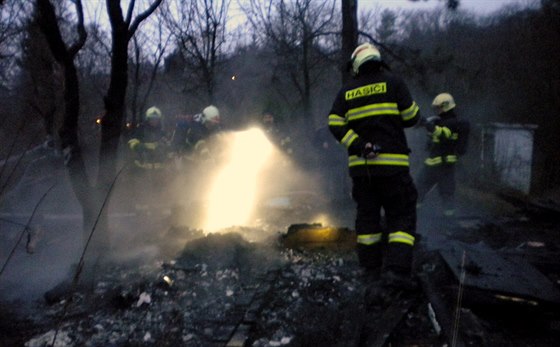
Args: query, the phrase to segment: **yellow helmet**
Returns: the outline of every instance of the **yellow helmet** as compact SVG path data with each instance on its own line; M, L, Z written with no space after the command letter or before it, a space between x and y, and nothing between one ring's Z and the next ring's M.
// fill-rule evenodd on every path
M203 121L206 122L206 121L213 122L215 123L220 121L219 120L220 114L218 108L212 105L208 105L202 112L203 116Z
M162 118L162 114L158 107L153 106L149 108L148 108L146 112L146 118L147 120L154 119L160 119Z
M367 61L371 60L381 62L381 56L379 51L373 44L369 43L365 43L358 46L354 51L351 56L352 70L354 74L358 74L360 66Z
M441 113L446 112L452 109L456 106L455 102L452 96L448 93L441 93L435 97L432 103L432 107L437 108L438 108L440 114Z

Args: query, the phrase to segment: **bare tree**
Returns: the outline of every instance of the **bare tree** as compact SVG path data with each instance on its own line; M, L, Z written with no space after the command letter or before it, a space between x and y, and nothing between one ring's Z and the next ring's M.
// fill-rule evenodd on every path
M82 207L84 224L84 232L90 228L93 223L98 196L92 189L86 170L78 137L78 122L80 111L80 99L78 75L74 61L77 54L85 43L87 36L84 25L84 20L82 4L80 0L74 0L78 21L76 27L78 35L76 41L69 45L64 42L53 4L48 0L36 0L38 23L47 41L54 59L62 66L64 81L63 93L64 97L64 109L63 124L59 131L60 138L68 169L69 176L76 196Z
M88 36L86 43L76 58L76 64L80 80L81 104L81 115L79 124L81 145L88 148L98 148L99 144L99 132L101 126L97 123L104 113L104 104L99 100L102 100L108 87L110 75L110 61L111 57L110 36L110 32L102 26L103 22L91 22L86 25ZM98 156L94 156L96 160Z
M130 109L132 117L130 123L134 126L142 120L141 113L146 107L147 100L154 86L159 69L163 61L163 58L170 41L170 36L166 35L162 25L157 25L150 34L138 34L133 37L133 48L132 65ZM152 54L148 56L146 47L151 47L155 46Z
M386 44L390 43L394 39L397 32L397 13L393 11L387 9L381 12L381 17L378 24L375 29L376 36L380 42L384 42Z
M29 13L29 4L25 2L16 0L3 0L0 4L0 88L4 88L9 89L11 82L15 76L18 53L20 47L21 35L25 30L25 22L27 18L26 13Z
M460 4L460 0L438 0L444 2L445 2L447 7L452 10L456 10L459 6ZM408 1L414 2L421 1L421 0L410 0ZM422 0L424 1L426 1L427 0Z
M63 68L65 85L64 91L64 104L65 102L64 122L60 132L63 148L69 156L68 158L79 159L76 161L69 161L69 163L78 163L80 158L78 135L79 101L79 84L74 59L79 51L85 43L87 36L84 25L83 8L80 0L76 0L75 3L78 19L77 27L78 37L76 41L69 46L64 42L53 5L47 0L37 0L38 14L38 21L42 31L44 33L54 58ZM69 165L71 171L76 172L71 169L82 169L82 164L77 166ZM76 155L70 157L71 152Z
M335 13L335 1L314 2L310 0L299 0L288 2L281 0L270 0L266 3L256 0L251 0L249 6L243 8L256 33L260 33L262 41L273 50L278 58L274 67L282 73L276 75L275 85L280 93L283 89L282 82L286 79L296 91L302 111L304 122L304 127L308 130L313 129L313 120L311 112L312 100L311 94L313 87L317 85L324 72L324 63L330 63L326 53L327 47L322 46L322 41L328 36L339 35L340 29L336 26Z
M126 18L122 17L119 1L107 0L107 6L113 29L111 69L111 79L105 102L106 112L102 124L102 139L99 159L97 184L93 184L87 174L78 137L78 123L80 112L80 100L78 76L74 60L77 54L84 45L87 37L81 0L73 0L76 8L78 22L76 28L78 34L75 42L69 46L64 42L53 4L48 0L36 0L38 11L38 21L47 41L54 58L63 68L64 80L64 121L59 133L65 158L74 191L82 207L84 218L84 231L90 232L84 235L84 240L88 242L93 234L93 224L97 225L99 230L96 245L97 251L105 251L108 246L107 225L105 212L97 219L116 173L116 153L124 112L124 105L127 82L128 43L142 21L148 17L157 7L162 0L156 1L144 12L140 14L133 20L132 16L135 1L131 1Z
M60 105L60 91L63 84L62 68L60 64L55 61L51 53L47 42L36 20L30 20L26 28L26 32L20 45L20 53L21 57L18 61L19 72L15 91L18 95L20 112L24 115L21 119L27 129L33 129L32 118L42 118L45 131L54 145L55 131L55 114ZM26 136L37 137L38 133L35 129L34 134ZM17 138L23 134L16 134ZM37 143L37 139L33 140Z
M346 64L353 51L357 44L358 36L358 23L357 16L358 0L341 0L342 16L342 42L341 61L342 79L345 83L350 77L350 72Z
M224 54L223 50L226 42L226 30L227 16L231 0L195 0L187 2L180 1L169 1L163 12L163 20L177 43L179 52L185 65L186 72L189 76L190 87L194 89L204 88L208 103L214 103L216 84L216 72L223 60Z
M358 41L358 20L357 16L358 0L341 0L342 16L342 56L343 68L346 66L347 59L351 54ZM397 13L390 10L384 10L381 15L380 21L376 28L377 43L381 42L387 44L389 40L394 38L397 33L396 25ZM446 0L448 9L457 9L460 3L460 0ZM350 75L349 71L345 68L343 71L343 81L347 81ZM367 32L366 28L361 27L361 32ZM368 24L363 19L361 23ZM417 0L409 0L412 1L419 1Z
M110 186L116 175L118 145L125 119L125 104L128 81L128 48L129 42L136 32L140 24L152 14L163 0L154 0L147 9L134 17L136 0L130 0L125 17L120 4L121 0L107 0L106 4L112 30L111 61L110 81L108 89L104 98L105 112L101 122L101 129L100 165L98 173L98 183L106 187Z

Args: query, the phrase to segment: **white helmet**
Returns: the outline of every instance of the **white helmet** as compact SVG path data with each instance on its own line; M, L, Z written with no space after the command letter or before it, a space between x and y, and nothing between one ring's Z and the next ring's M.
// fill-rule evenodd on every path
M216 123L220 121L220 114L218 108L212 105L210 105L205 108L204 108L202 112L203 118L203 122L207 122L207 121L211 122Z
M439 112L441 113L446 112L452 109L456 106L455 102L452 96L448 93L441 93L435 97L432 103L432 107L438 108Z
M354 51L351 56L352 70L354 74L358 74L360 66L367 61L372 61L370 60L381 62L381 56L379 51L373 44L369 43L365 43L358 46Z
M153 106L149 108L148 108L146 112L146 118L147 120L154 119L160 119L162 118L162 114L158 107Z

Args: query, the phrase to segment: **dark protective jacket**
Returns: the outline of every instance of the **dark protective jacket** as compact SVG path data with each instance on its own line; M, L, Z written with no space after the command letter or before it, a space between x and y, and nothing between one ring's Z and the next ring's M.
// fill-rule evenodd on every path
M175 152L185 157L193 160L198 159L207 159L206 157L210 155L209 145L207 141L208 138L221 130L218 128L211 130L202 123L200 115L180 117L177 121L171 142L172 147Z
M161 127L153 127L146 123L145 123L136 128L131 138L128 142L128 145L135 155L134 162L136 166L147 169L162 169L167 158L167 145L165 135L165 133Z
M172 145L174 150L178 152L188 152L193 150L197 143L197 142L206 138L210 135L209 131L201 122L197 121L192 117L184 117L177 120L172 139Z
M403 80L389 72L377 69L372 69L361 73L341 89L336 97L329 115L329 129L336 139L347 148L350 174L352 177L368 175L389 176L409 169L409 149L403 128L414 126L420 116L419 108L412 98L408 89ZM362 156L364 145L369 142L376 145L381 149L375 159L367 159Z
M431 125L427 126L429 139L428 144L429 156L425 159L424 163L428 166L453 165L457 162L458 156L464 154L466 150L469 132L469 126L468 122L459 120L456 115L453 109L439 115L440 120Z

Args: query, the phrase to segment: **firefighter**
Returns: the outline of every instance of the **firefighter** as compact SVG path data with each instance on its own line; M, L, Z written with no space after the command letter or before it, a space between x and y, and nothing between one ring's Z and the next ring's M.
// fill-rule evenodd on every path
M402 79L387 71L388 67L382 60L379 50L372 44L364 43L356 48L352 54L349 66L354 76L337 94L330 112L328 124L332 134L347 149L349 172L352 179L352 196L357 205L355 225L357 236L357 253L360 265L366 269L366 273L381 275L382 282L389 286L393 283L404 286L411 282L413 251L416 239L416 206L417 192L409 171L409 150L404 129L415 125L420 116L419 109ZM385 214L385 228L381 225L381 208Z
M135 129L128 143L129 148L133 154L133 164L131 172L131 179L132 189L135 194L135 209L140 212L146 212L150 214L153 206L160 206L158 198L164 194L162 187L166 181L165 176L166 163L168 158L168 145L163 126L162 113L159 108L154 106L147 109L145 116L145 121Z
M437 115L429 118L421 122L427 130L428 138L428 149L429 155L424 161L424 166L417 178L417 182L419 198L417 207L419 207L427 195L436 185L443 205L443 215L446 217L453 217L455 213L455 203L454 199L455 191L455 167L458 160L458 156L465 154L469 130L469 124L465 121L459 120L455 112L456 104L452 95L448 93L441 93L434 98L432 105Z
M167 149L165 135L162 123L162 112L154 106L147 109L144 122L134 131L131 138L128 142L128 146L135 156L134 163L135 166L142 169L160 169L164 168L164 164L167 157Z
M264 111L262 115L261 120L262 127L264 131L266 134L274 139L278 138L280 135L280 131L278 127L274 116L271 112L267 111Z
M289 155L293 154L292 143L291 137L283 132L280 128L273 113L269 111L263 111L261 119L261 127L265 133L268 139L278 147L284 153Z
M221 117L219 109L213 105L208 105L199 114L178 116L171 140L171 144L175 159L175 168L177 172L171 184L173 188L169 195L169 200L173 202L172 210L177 212L173 218L180 222L187 216L194 218L200 213L197 206L193 207L193 202L203 196L207 188L205 183L209 171L215 169L222 151L220 149L225 148L224 144L217 140L221 138Z
M219 109L213 105L209 105L203 109L201 113L196 114L193 116L183 116L178 118L171 141L174 152L180 157L190 160L206 160L211 158L210 148L208 142L208 138L221 130L221 121Z

